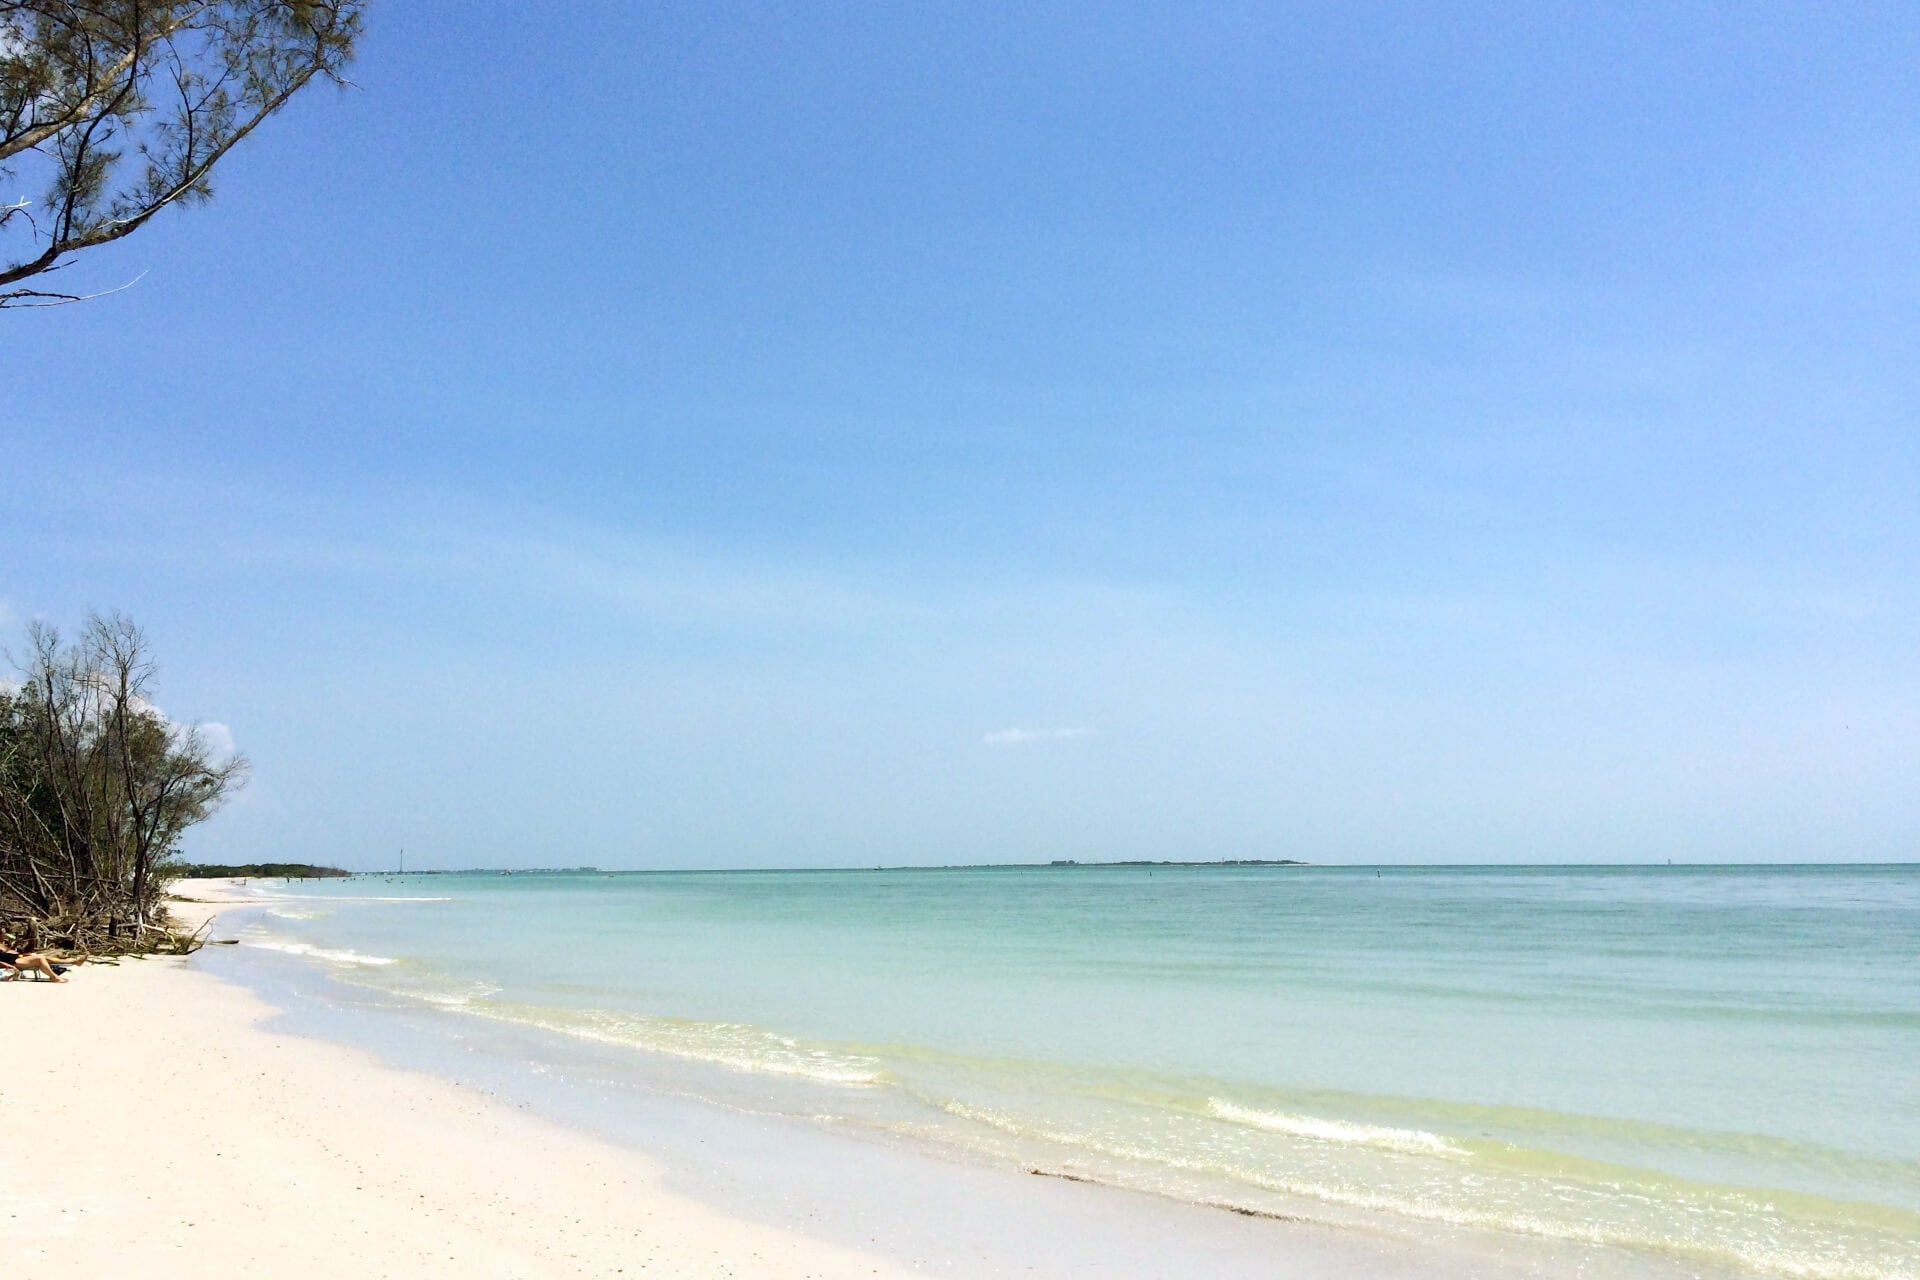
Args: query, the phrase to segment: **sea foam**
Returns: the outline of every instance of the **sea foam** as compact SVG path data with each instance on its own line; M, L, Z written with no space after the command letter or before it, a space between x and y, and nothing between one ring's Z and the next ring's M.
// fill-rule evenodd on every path
M535 1027L580 1039L705 1062L739 1072L795 1077L829 1085L861 1087L885 1083L886 1075L875 1059L808 1045L799 1040L747 1024L676 1019L600 1010L558 1010L519 1005L477 1003L464 1006L463 1012L500 1021Z
M1317 1141L1357 1145L1416 1155L1464 1156L1469 1153L1464 1148L1442 1136L1418 1130L1361 1124L1305 1115L1252 1108L1216 1098L1208 1099L1207 1110L1210 1115L1228 1122Z
M244 939L246 945L341 965L379 967L397 963L397 958L365 954L349 950L324 948L292 940L249 933Z

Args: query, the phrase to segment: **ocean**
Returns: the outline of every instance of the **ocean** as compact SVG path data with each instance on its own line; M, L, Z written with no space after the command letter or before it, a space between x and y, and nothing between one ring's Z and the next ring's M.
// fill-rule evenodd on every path
M1126 1187L1180 1200L1380 1232L1470 1234L1511 1249L1572 1249L1590 1274L1920 1280L1920 866L1666 867L1083 866L685 873L431 874L258 886L264 901L236 918L244 948L277 952L387 1006L425 1012L453 1030L510 1025L629 1073L636 1088L655 1087L970 1160Z

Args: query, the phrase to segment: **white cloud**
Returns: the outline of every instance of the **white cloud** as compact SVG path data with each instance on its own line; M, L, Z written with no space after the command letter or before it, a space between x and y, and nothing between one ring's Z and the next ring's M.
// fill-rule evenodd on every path
M1040 729L1010 728L986 733L981 740L986 746L1016 746L1042 742L1058 741L1090 736L1094 730L1087 727L1068 727Z
M174 720L161 708L144 699L136 698L133 703L140 709L156 715L163 721L169 734L176 744L184 745L191 739L197 739L199 746L205 749L208 759L217 765L236 755L237 747L231 727L218 721L186 722Z
M236 754L237 748L233 733L227 724L215 721L206 721L197 725L202 740L216 760L225 760Z

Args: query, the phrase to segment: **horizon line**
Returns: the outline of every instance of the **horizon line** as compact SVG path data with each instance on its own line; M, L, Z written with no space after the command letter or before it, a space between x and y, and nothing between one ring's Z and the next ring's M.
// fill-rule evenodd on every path
M1296 859L1120 860L1067 860L925 864L801 866L680 867L519 866L428 867L411 869L326 867L352 875L565 874L625 875L672 874L766 874L991 870L1069 870L1099 868L1153 868L1256 867L1298 869L1398 869L1405 870L1494 869L1740 868L1745 869L1834 867L1863 868L1920 866L1920 858L1795 861L1748 861L1466 862L1337 862Z

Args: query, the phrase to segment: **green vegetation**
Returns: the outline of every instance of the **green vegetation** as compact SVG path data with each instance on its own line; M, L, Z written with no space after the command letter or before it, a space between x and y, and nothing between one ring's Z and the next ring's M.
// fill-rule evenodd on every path
M190 879L234 878L348 878L352 873L340 868L302 863L264 863L229 865L228 864L178 864L174 869L181 878Z
M0 917L35 950L130 952L191 950L196 940L175 935L164 914L164 883L177 874L178 843L186 830L211 815L246 778L246 759L219 753L197 726L170 721L150 699L154 668L144 636L130 620L91 616L77 641L67 645L52 627L32 623L19 681L0 684Z

